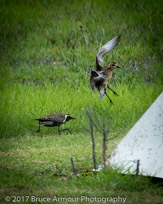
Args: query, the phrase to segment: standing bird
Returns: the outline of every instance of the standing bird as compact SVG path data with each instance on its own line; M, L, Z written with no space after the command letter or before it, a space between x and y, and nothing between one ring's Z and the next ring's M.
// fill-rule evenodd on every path
M58 128L58 132L62 131L67 130L67 128L62 130L59 129L60 125L61 125L66 122L72 119L76 119L74 118L69 114L55 113L51 113L53 114L50 114L42 118L34 119L39 121L39 128L37 132L40 132L40 126L44 126L51 127L57 126Z
M107 94L106 92L106 88L110 89L114 94L118 96L118 94L109 87L108 82L112 77L112 71L116 68L121 68L114 62L112 62L107 65L108 66L102 67L103 57L109 52L115 48L118 43L120 39L120 36L116 36L116 37L109 41L103 46L100 48L96 56L96 71L92 70L91 71L90 82L90 86L92 90L92 92L94 92L94 88L98 88L97 89L99 93L99 98L102 99L103 99L105 95L109 98L111 104L113 104L112 100L110 98Z

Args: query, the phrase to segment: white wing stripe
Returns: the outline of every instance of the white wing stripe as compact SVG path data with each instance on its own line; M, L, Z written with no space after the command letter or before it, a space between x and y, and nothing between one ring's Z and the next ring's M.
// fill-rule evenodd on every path
M93 72L97 72L95 73L99 76L93 76L93 81L96 82L100 81L104 79L107 79L107 76L103 74L103 71L95 71Z
M68 115L65 115L65 120L64 118L63 123L66 121Z

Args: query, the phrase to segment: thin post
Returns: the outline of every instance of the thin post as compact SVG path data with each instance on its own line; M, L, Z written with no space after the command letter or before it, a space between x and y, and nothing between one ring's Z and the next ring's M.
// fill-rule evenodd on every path
M96 158L95 145L94 137L93 130L93 123L90 119L90 126L91 132L92 146L93 162L94 164L94 169L96 169L97 168L96 163Z
M90 131L92 143L92 157L93 159L94 169L97 169L96 160L95 144L94 135L94 123L91 117L91 116L90 112L86 109L86 112L88 116L89 120Z
M104 168L106 168L107 164L106 152L107 148L107 137L105 131L103 133L103 160Z
M139 175L139 170L140 164L140 160L137 160L137 166L136 171L136 175Z
M105 128L105 124L104 117L103 118L103 131L102 129L103 135L103 163L105 169L107 165L107 158L106 154L107 146L107 136Z
M73 158L71 156L71 160L72 170L75 175L76 171L74 164Z

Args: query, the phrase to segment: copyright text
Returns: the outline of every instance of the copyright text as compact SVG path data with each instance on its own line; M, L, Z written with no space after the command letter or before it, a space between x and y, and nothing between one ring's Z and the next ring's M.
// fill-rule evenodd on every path
M125 203L127 198L118 196L112 197L92 197L84 196L84 195L80 197L60 197L56 196L50 197L41 197L33 195L31 196L6 196L5 199L6 202L21 203L29 202L34 203L38 202L43 203L53 203L62 202L75 203L80 202L97 203Z

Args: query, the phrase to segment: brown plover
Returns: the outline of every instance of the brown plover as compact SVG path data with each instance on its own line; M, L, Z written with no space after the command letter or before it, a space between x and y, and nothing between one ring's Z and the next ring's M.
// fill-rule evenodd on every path
M118 43L120 39L120 36L116 36L116 37L109 41L103 46L100 48L96 56L96 71L92 70L91 71L90 82L90 86L92 90L92 92L94 92L94 88L98 88L97 89L99 93L99 98L102 99L103 99L105 95L109 98L111 104L113 104L112 100L110 98L106 92L106 88L110 89L114 94L118 96L118 94L113 90L109 87L108 83L109 81L112 77L112 71L116 68L121 68L114 62L112 62L107 65L108 66L102 67L103 57L109 52L115 48L115 47Z

